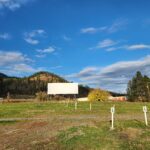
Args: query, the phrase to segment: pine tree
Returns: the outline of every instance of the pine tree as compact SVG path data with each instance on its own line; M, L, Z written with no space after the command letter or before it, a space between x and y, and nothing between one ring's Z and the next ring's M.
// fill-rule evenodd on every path
M149 86L148 82L149 84L150 79L146 76L142 76L141 72L138 71L134 77L128 82L127 92L127 96L129 101L140 101L144 102L145 101L149 101L150 99Z

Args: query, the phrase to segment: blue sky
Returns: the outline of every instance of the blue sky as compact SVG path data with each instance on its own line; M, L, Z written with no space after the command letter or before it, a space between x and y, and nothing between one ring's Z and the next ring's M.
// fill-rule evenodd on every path
M55 73L62 76L70 81L78 82L93 87L98 87L112 91L125 92L129 80L139 69L144 74L150 76L150 9L150 0L138 0L134 1L128 0L124 1L116 0L0 0L0 72L10 75L17 76L25 76L30 75L38 71L47 71Z

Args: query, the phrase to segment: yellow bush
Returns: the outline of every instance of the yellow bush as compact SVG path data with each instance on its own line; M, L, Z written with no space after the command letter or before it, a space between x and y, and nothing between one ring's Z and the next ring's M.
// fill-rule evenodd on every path
M99 89L94 89L96 90L93 90L89 93L88 98L88 99L90 102L97 101L103 101L107 100L110 94L107 92L103 90Z

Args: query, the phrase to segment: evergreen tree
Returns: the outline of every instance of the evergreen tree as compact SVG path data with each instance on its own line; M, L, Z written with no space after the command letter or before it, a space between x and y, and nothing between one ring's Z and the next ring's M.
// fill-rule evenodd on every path
M149 83L150 79L146 76L142 76L141 72L138 71L134 77L128 82L127 92L127 96L129 101L142 101L142 102L146 101L150 101L149 85Z

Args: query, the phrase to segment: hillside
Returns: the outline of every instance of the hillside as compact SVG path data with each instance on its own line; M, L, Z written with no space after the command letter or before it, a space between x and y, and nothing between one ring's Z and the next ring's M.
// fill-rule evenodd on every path
M15 77L8 77L8 76L1 73L0 84L0 97L6 97L8 92L10 93L11 97L18 98L24 98L35 97L35 94L38 92L42 91L47 92L47 83L52 83L61 82L70 82L63 78L53 73L47 72L38 72L28 77L21 78ZM81 85L79 87L79 96L83 97L88 95L90 88L89 87L85 87Z
M29 80L34 81L38 81L41 80L39 81L50 82L68 82L68 81L61 77L55 74L47 72L38 72L28 77L29 79Z

